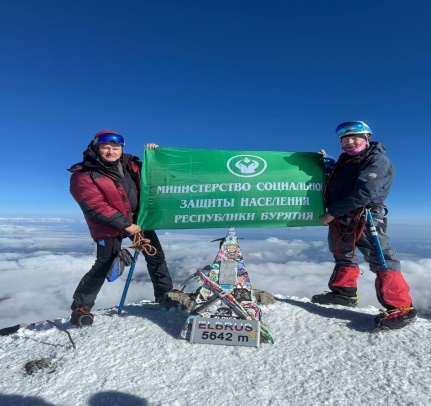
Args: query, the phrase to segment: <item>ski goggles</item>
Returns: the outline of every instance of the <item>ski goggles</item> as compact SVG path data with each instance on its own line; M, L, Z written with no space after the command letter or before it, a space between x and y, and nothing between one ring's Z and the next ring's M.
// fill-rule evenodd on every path
M106 143L113 142L120 145L124 146L125 144L124 138L120 134L110 133L105 133L96 136L93 141L93 145L97 145L99 143Z
M339 125L336 129L336 135L340 138L344 137L345 136L359 134L368 134L372 135L371 129L364 123L359 121L354 121L356 122L346 122Z

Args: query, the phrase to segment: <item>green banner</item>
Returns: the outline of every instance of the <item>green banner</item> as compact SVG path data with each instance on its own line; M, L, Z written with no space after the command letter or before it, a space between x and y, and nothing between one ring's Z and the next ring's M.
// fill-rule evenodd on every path
M154 150L145 148L143 162L141 200L138 223L142 229L184 229L244 227L279 227L322 226L317 217L325 212L322 197L322 187L324 178L323 165L323 156L319 153L292 152L208 150L159 147Z

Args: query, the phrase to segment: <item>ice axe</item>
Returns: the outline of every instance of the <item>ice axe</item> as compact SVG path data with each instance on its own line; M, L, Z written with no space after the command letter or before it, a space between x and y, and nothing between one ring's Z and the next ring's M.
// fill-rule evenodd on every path
M383 268L387 269L387 266L381 246L380 242L378 238L378 234L372 217L370 209L366 209L366 214L368 223L377 251L380 261L381 264Z
M125 299L127 294L128 290L133 274L136 263L140 252L144 252L150 256L154 256L157 252L156 248L150 245L150 240L145 238L142 231L134 235L133 244L126 248L131 248L135 250L135 253L133 259L134 260L130 268L118 309L118 315L120 315L124 306Z
M120 315L124 306L124 304L127 294L128 290L133 274L136 263L139 256L139 251L135 251L133 259L134 259L134 261L130 267L128 274L128 276L126 282L118 308L118 315Z

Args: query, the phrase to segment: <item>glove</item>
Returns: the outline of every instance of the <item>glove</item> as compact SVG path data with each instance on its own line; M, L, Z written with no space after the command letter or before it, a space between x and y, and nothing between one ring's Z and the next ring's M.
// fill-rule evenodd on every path
M133 257L127 249L121 249L118 253L111 266L107 274L106 278L108 282L112 282L122 275L126 266L130 266L132 264L136 262Z
M325 153L324 155L323 153L324 165L324 169L325 175L329 175L329 174L332 170L335 164L335 159L330 155Z

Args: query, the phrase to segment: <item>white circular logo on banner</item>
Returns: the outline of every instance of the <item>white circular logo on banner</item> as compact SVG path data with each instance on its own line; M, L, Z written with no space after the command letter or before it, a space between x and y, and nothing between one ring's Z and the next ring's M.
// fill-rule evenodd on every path
M267 163L264 159L257 156L251 155L238 155L231 158L227 161L227 168L233 175L241 177L252 177L257 176L261 174L265 171L267 167Z

